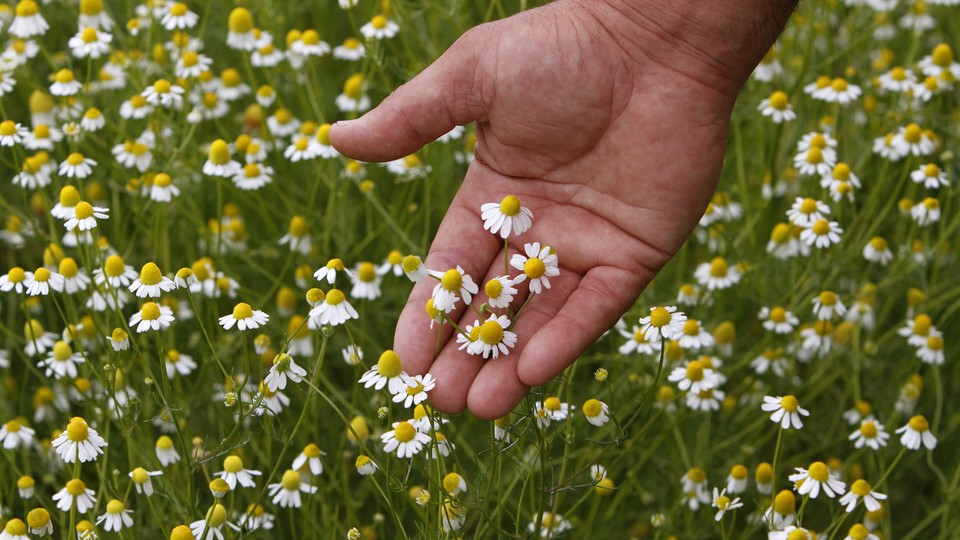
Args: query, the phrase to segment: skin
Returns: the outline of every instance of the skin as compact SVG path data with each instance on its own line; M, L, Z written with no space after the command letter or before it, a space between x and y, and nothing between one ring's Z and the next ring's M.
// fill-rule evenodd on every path
M484 302L483 283L504 273L503 240L483 230L479 207L512 193L534 214L532 230L508 241L510 253L522 252L524 244L536 241L553 246L559 254L560 275L550 279L551 289L530 301L512 330L518 334L518 344L511 353L489 361L459 350L449 325L444 325L440 355L434 356L436 340L424 308L436 281L431 279L415 286L398 322L393 346L409 374L432 373L438 380L430 402L439 410L453 414L467 408L481 418L494 419L512 410L532 386L543 385L562 371L630 308L653 277L678 250L695 227L716 185L726 145L727 126L738 89L778 34L793 6L777 0L719 0L708 8L680 0L590 1L561 0L467 32L435 62L360 119L333 125L330 140L341 153L363 161L385 161L406 156L456 126L476 122L475 158L438 231L424 264L441 272L460 265L482 289L474 305ZM450 315L462 328L476 320L475 313L463 313L462 308ZM517 306L526 299L527 283L521 283Z

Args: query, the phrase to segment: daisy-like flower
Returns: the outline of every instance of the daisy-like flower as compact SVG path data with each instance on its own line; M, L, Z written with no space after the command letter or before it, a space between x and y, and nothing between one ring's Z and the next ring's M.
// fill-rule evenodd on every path
M57 341L53 347L49 356L44 360L38 363L38 367L45 368L45 376L57 379L64 377L68 377L74 380L78 375L76 364L85 363L83 355L78 352L74 352L70 345L63 341Z
M827 248L840 242L843 231L837 222L824 219L819 219L814 222L808 227L803 229L800 235L800 239L809 246L820 248Z
M188 50L182 53L176 64L175 73L177 77L186 79L199 77L205 72L209 70L212 64L212 58L194 51Z
M708 493L706 472L702 469L698 467L690 468L680 479L683 493L682 498L682 503L686 503L689 509L694 511L698 510L701 504L707 504L712 502L710 493Z
M403 372L401 361L398 355L393 350L386 350L381 355L376 365L372 367L362 375L358 382L364 385L365 388L373 387L377 390L381 390L386 386L391 395L404 395L408 386L407 380L408 376Z
M715 487L713 490L712 507L719 509L715 515L715 521L720 521L726 512L742 507L743 505L739 497L734 498L732 499L726 495L726 490L720 491Z
M274 173L274 169L269 166L256 163L248 163L234 176L232 180L235 186L244 190L255 190L265 186L272 182L272 177Z
M775 423L779 423L782 429L801 429L803 426L800 416L809 416L809 411L800 407L797 399L791 395L773 397L765 395L761 410L772 413L770 419Z
M650 309L650 315L639 320L639 324L642 326L641 330L644 335L650 335L651 329L655 330L658 335L664 339L673 339L679 337L682 333L684 324L688 317L682 312L678 312L676 306L658 306Z
M162 471L148 471L140 466L131 471L128 475L131 479L138 494L143 494L148 497L154 494L154 490L151 478L153 477L163 475Z
M64 288L65 278L60 274L56 272L52 272L45 267L40 267L31 274L25 275L25 279L23 283L26 288L27 295L34 296L49 295L51 290L57 292L62 292Z
M263 505L254 503L251 503L247 508L246 512L241 517L239 523L240 527L249 531L261 529L266 530L271 530L274 526L275 516L264 511Z
M128 168L136 168L142 173L147 171L152 162L153 158L150 144L142 139L136 140L127 140L122 143L115 145L112 149L112 153L120 164Z
M945 358L943 347L943 337L940 335L930 335L922 346L917 349L916 356L921 359L924 363L932 365L943 365Z
M197 368L197 364L192 357L181 353L173 348L166 351L166 357L164 363L168 378L172 379L178 374L185 376L189 375Z
M256 49L251 56L251 64L255 67L273 67L279 65L284 59L284 54L273 42L268 42ZM265 87L261 87L258 91L256 97L257 102L264 107L269 107L273 103L275 96L270 88L270 91L265 90Z
M23 142L26 137L30 134L29 130L21 125L10 120L0 122L0 146L12 147Z
M917 100L921 102L929 102L933 97L951 88L950 83L939 77L934 77L926 76L924 80L917 83L911 88L912 95Z
M106 125L106 121L101 110L96 108L90 108L85 112L80 124L81 129L90 133L98 131Z
M720 257L715 257L709 262L703 263L697 266L694 275L700 285L705 287L710 291L726 289L738 283L741 278L740 272L736 265L730 266L724 258Z
M129 528L133 526L132 511L125 508L124 503L117 499L112 499L107 504L105 513L97 517L96 525L103 525L105 531L109 532L114 531L118 532L125 528Z
M228 521L226 508L218 503L216 503L208 509L204 519L199 520L192 522L189 526L189 530L184 532L183 538L186 540L193 538L197 540L224 540L224 535L221 529L225 526L236 531L241 530L238 526ZM191 536L184 535L189 532Z
M897 66L877 77L881 91L890 92L905 93L910 91L916 83L916 77L914 73L900 66Z
M231 48L246 51L251 51L255 49L257 42L252 15L248 9L243 7L236 7L230 13L228 19L228 31L226 43Z
M866 445L874 450L878 450L886 445L890 435L885 430L883 425L871 416L862 420L858 429L849 435L848 439L854 441L855 448L859 449Z
M81 153L73 152L59 165L58 174L70 178L87 178L92 172L92 167L97 165L97 161L84 157ZM67 219L72 216L68 216L60 219Z
M523 272L513 279L516 285L530 278L529 288L532 293L540 294L544 288L550 289L549 277L556 277L560 272L557 255L551 246L546 245L541 248L539 242L525 244L524 249L526 256L522 254L514 254L509 265ZM465 299L465 303L469 304L469 299Z
M13 450L22 446L27 448L33 444L35 435L35 431L16 418L0 426L0 442L5 450Z
M381 296L381 283L382 279L373 263L369 262L363 262L358 264L355 271L349 274L353 283L351 291L351 297L374 300Z
M328 324L334 326L342 324L348 320L358 318L359 315L354 308L350 305L342 291L338 289L330 289L326 294L322 302L316 307L312 308L309 314L310 319L309 324L311 329L318 329Z
M365 56L365 48L362 42L352 37L345 39L342 45L334 47L333 52L333 57L340 60L349 61L359 61Z
M490 280L485 284L484 291L488 299L487 303L490 307L504 309L508 307L513 300L518 290L513 286L514 282L507 276L500 276Z
M53 526L49 512L44 508L35 508L28 513L27 518L27 523L31 534L41 537L48 536L52 536Z
M197 14L189 10L188 6L182 2L169 3L169 7L163 15L160 23L168 30L187 29L195 26L199 18Z
M830 85L822 89L819 93L814 93L813 98L832 103L838 103L842 105L846 105L855 100L863 93L859 86L849 83L844 78L836 78L831 81Z
M95 506L96 502L95 493L92 489L87 488L84 482L79 479L71 479L66 483L65 487L52 496L52 500L56 502L57 508L65 512L70 512L75 504L77 512L83 514Z
M950 185L946 173L940 167L933 163L929 163L920 167L911 173L911 179L918 184L923 184L925 188L934 189Z
M46 332L42 324L37 319L32 319L24 325L24 340L26 344L24 348L24 353L28 356L42 355L52 348L56 342L58 338L57 334L50 332Z
M238 484L243 487L255 487L256 483L253 477L262 475L260 471L245 469L241 458L234 455L230 455L225 458L223 464L224 471L215 472L215 476L223 479L229 486L231 490L235 490Z
M398 458L411 458L422 450L424 446L430 443L431 439L429 435L420 431L411 421L393 422L393 429L381 435L381 440L384 445L384 451L392 454L395 450Z
M378 40L391 38L395 36L399 30L399 25L396 23L387 19L384 15L376 15L367 23L360 28L360 32L368 39L374 39Z
M923 312L915 316L912 320L908 320L905 325L898 330L898 335L907 338L907 343L915 347L922 347L930 336L942 336L942 333L933 325L931 317Z
M322 463L319 456L323 453L315 443L309 443L297 457L293 460L292 467L293 470L300 471L306 465L308 466L311 474L315 476L322 474L323 470Z
M152 85L147 87L141 94L149 104L171 109L178 109L182 106L183 100L184 88L178 85L172 84L167 79L159 79Z
M758 108L764 116L770 117L773 122L777 124L794 120L796 115L789 103L789 99L786 93L781 91L775 91L766 99L762 100Z
M258 310L253 310L249 304L242 302L236 304L231 314L219 318L220 325L226 330L232 329L235 324L240 331L255 329L267 323L269 317L265 312Z
M745 466L739 464L732 466L730 473L727 478L727 482L725 491L731 494L738 494L743 492L746 490L748 478L748 471Z
M677 383L679 390L696 394L704 390L716 388L720 383L718 375L712 368L705 365L699 360L692 360L684 367L678 367L673 370L668 377L668 381Z
M796 468L797 473L793 474L788 477L790 481L794 482L795 488L800 495L808 495L814 499L820 494L821 488L828 497L833 498L843 493L846 487L845 483L830 476L829 469L825 463L817 461L810 465L809 469L805 469L800 467Z
M145 302L139 311L130 317L129 324L132 328L136 324L136 332L141 333L151 330L159 331L168 327L175 319L171 308L154 302Z
M868 241L863 250L863 256L867 261L877 263L881 265L887 265L893 258L893 254L887 242L883 237L875 236Z
M404 273L412 282L417 283L421 282L430 275L429 270L418 256L414 255L408 255L403 258L401 265Z
M811 176L824 176L830 174L835 164L835 155L832 150L829 152L824 149L815 146L803 152L798 153L794 158L794 168L798 170L800 174Z
M872 534L868 528L862 524L858 523L855 524L849 529L848 534L843 540L880 540L878 536Z
M367 476L371 475L376 471L378 467L374 461L368 456L361 454L355 459L355 467L358 473L362 476Z
M180 189L173 185L171 177L165 173L159 173L153 176L153 180L149 188L149 198L154 201L159 202L170 202L172 199L180 194Z
M679 336L678 343L683 349L688 350L695 351L701 348L709 347L714 344L714 337L702 327L699 321L692 319L688 319L683 326L682 334Z
M840 504L846 506L845 511L849 513L853 512L858 503L862 500L868 511L875 511L881 508L881 504L879 501L887 498L887 495L873 491L871 485L863 479L858 479L851 484L850 491L839 499Z
M359 365L361 364L363 357L363 352L358 345L350 344L345 347L341 352L345 363L352 366Z
M907 424L897 429L894 433L902 434L900 440L901 444L911 450L920 450L921 444L929 450L933 450L936 447L937 439L929 430L929 424L926 418L921 415L917 415L910 418Z
M97 285L109 284L109 286L118 289L129 286L133 280L137 279L138 275L131 265L126 265L122 258L118 254L114 254L107 257L103 269L96 269L94 272L94 280Z
M8 29L10 34L19 38L29 38L33 36L41 36L50 28L46 21L39 13L38 7L36 2L32 0L20 0L15 7L15 15Z
M69 69L65 68L60 70L55 74L53 83L50 87L50 93L56 96L72 96L78 93L82 89L82 84L74 79L74 73Z
M467 349L468 354L482 355L484 359L490 358L494 359L498 358L499 354L509 355L510 349L516 346L517 334L506 329L512 324L506 315L498 315L492 314L482 325L477 320L473 326L478 329L477 339L471 342Z
M292 357L286 353L279 353L275 358L267 376L264 381L271 392L275 392L286 388L287 381L288 379L294 383L300 383L307 374L306 370L296 364Z
M317 270L314 274L314 277L319 281L326 280L332 286L335 282L337 272L345 272L345 265L341 259L334 258L329 260L326 265Z
M916 221L919 226L924 227L930 225L939 221L941 216L941 210L939 201L933 197L928 197L913 206L910 210L911 217Z
M173 280L163 276L158 266L152 262L147 262L142 268L139 277L129 286L129 290L134 293L139 298L159 298L162 292L168 292L176 288Z
M825 176L820 180L821 187L829 190L832 198L836 201L841 201L844 197L853 202L854 195L854 191L861 188L861 184L859 178L851 172L849 166L844 163L839 163L833 169L832 176Z
M241 170L240 163L232 159L228 143L222 139L216 139L210 146L208 153L208 158L203 167L203 173L210 176L216 176L226 178L231 178L236 176Z
M108 219L108 215L109 209L101 207L96 207L85 201L80 201L75 208L75 215L63 224L67 231L87 231L95 229L98 224L97 219L103 220Z
M520 200L516 196L508 195L499 203L486 203L481 206L481 218L484 222L484 229L505 239L512 235L517 236L529 230L532 225L533 214L528 208L521 206Z
M430 274L441 281L433 288L432 297L436 309L446 313L451 312L461 298L465 304L470 305L473 295L478 293L479 289L472 279L461 267L457 265L456 269L449 270L444 273L430 271Z
M602 426L609 421L609 408L607 404L597 399L592 398L585 401L582 407L582 411L585 418L588 422L595 426Z
M660 337L659 333L655 331L651 332L642 330L640 326L634 326L631 332L627 332L625 323L623 326L618 325L617 330L619 334L628 340L618 348L620 354L627 355L635 352L644 355L651 355L660 349L661 345Z
M804 528L791 525L781 530L773 530L768 533L767 540L815 540L816 535L810 531Z
M758 318L763 321L762 324L765 329L780 334L788 334L792 332L799 323L799 319L791 312L780 306L774 306L773 308L763 307L758 314Z
M954 58L954 54L951 47L945 43L939 43L932 51L930 55L924 57L918 64L923 73L928 76L942 78L949 80L945 76L950 77L954 80L960 79L960 63L956 62ZM14 30L11 26L11 34Z
M811 302L813 305L813 313L817 319L825 321L830 320L835 316L842 317L847 310L845 305L835 292L828 290L824 290L815 297Z
M29 285L29 280L33 280L33 272L24 271L21 267L12 267L6 275L0 276L0 291L7 292L12 290L19 294L25 293Z
M406 388L392 397L393 403L402 403L404 407L409 408L418 405L427 399L427 393L435 388L436 383L436 379L429 373L425 375L408 376L406 379Z
M916 123L911 123L904 127L901 127L892 138L889 143L894 148L898 158L906 155L923 156L927 156L932 154L936 147L933 139Z
M783 69L782 65L777 59L775 46L772 46L764 56L754 70L753 75L756 79L762 82L770 82L782 73Z
M179 455L175 450L173 441L168 435L163 435L156 440L155 447L155 453L162 466L167 466L176 463L181 459Z
M300 473L292 469L288 469L283 475L280 483L271 484L267 487L273 503L278 505L282 508L292 507L297 508L301 507L301 492L311 494L316 493L317 488L302 481Z
M91 27L81 28L79 32L69 39L68 44L72 55L77 58L90 58L97 59L109 53L112 37L108 32L99 31L95 28Z
M88 426L87 422L81 417L73 417L68 423L67 427L51 444L64 463L73 463L79 459L80 463L96 460L97 456L104 453L102 448L108 445L96 430Z

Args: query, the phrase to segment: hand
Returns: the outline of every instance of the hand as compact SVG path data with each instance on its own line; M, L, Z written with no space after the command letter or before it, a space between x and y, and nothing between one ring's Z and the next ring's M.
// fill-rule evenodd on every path
M532 230L508 240L512 254L523 250L523 244L536 241L556 247L562 271L548 291L529 302L513 329L519 336L517 347L492 361L458 350L449 325L444 325L441 352L435 359L436 331L430 331L424 306L436 282L430 279L415 286L399 320L393 345L409 374L432 373L438 381L430 402L441 411L458 412L467 407L480 418L496 418L510 411L532 386L544 384L558 374L628 310L660 268L675 254L697 223L715 187L725 148L727 124L740 81L725 79L719 69L690 55L682 44L672 43L640 24L631 24L601 1L582 5L570 0L561 1L468 31L437 61L357 121L335 123L330 133L333 145L344 154L365 161L384 161L410 154L455 126L476 122L476 156L437 233L424 264L441 272L460 265L480 285L482 303L484 282L504 272L503 240L482 229L480 206L515 194L534 214ZM451 315L462 327L478 317L461 309ZM517 287L525 294L526 282Z

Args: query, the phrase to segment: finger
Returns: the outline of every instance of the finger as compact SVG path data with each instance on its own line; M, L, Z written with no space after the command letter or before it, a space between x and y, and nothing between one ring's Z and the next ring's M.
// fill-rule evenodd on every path
M447 132L457 125L464 125L482 117L486 108L479 93L478 81L479 41L476 34L486 32L481 26L462 35L443 55L421 73L397 89L375 108L356 120L336 122L331 128L329 135L332 145L343 154L364 161L386 161L407 156Z
M552 310L556 305L546 304L529 315L532 323L539 324L539 330L529 341L519 359L517 370L519 380L530 387L544 384L561 372L608 329L614 325L618 319L630 306L651 277L608 266L594 267L584 275L577 287L558 310Z

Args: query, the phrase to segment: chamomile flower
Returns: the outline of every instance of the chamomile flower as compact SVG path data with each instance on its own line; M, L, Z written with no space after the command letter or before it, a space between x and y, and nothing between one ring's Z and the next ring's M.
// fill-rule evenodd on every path
M75 463L78 459L81 463L96 460L97 456L104 453L102 449L108 445L94 428L88 426L87 422L81 417L73 417L68 423L67 427L51 444L60 458L66 463Z
M926 418L921 415L917 415L910 418L907 424L897 429L895 433L902 434L900 440L902 445L911 450L920 450L921 444L929 450L933 450L937 444L937 438L929 431L929 424Z
M362 363L363 356L363 352L358 345L350 344L345 347L341 352L345 363L352 366L359 365Z
M762 100L758 108L763 116L770 117L773 122L778 124L796 119L796 114L789 103L789 99L786 93L781 91L775 91L767 98Z
M64 377L68 377L74 379L78 377L77 365L85 362L83 355L78 352L74 352L71 346L63 341L57 341L54 345L49 356L38 364L38 367L45 368L45 376L57 379Z
M701 348L709 347L714 344L714 339L712 335L703 328L699 321L693 319L689 319L684 323L682 332L677 341L681 348L695 351Z
M360 28L360 32L368 39L374 39L378 40L391 38L395 36L399 30L399 25L396 23L387 19L385 15L376 15L367 23Z
M877 263L886 266L893 258L893 254L887 242L883 237L875 236L868 241L863 250L863 256L867 261Z
M516 285L530 278L529 289L531 293L540 294L551 286L548 278L558 276L560 272L557 254L551 246L547 245L541 246L539 242L524 244L525 256L521 254L514 254L510 261L510 266L523 272L513 279ZM465 297L465 302L469 304L469 299Z
M142 173L147 171L152 162L153 157L150 145L142 139L136 140L127 140L122 143L116 145L112 148L112 152L118 163L128 168L135 168Z
M346 113L353 112L359 113L364 112L369 109L371 104L370 99L365 93L365 86L362 74L354 74L345 81L343 87L343 92L337 96L335 102L337 106L341 111Z
M393 429L381 435L381 440L384 445L384 451L392 454L395 450L398 457L402 459L411 458L421 451L431 440L429 434L421 432L414 424L409 421L393 422Z
M767 540L815 540L816 535L810 531L804 528L791 525L781 530L773 530L768 533Z
M323 453L315 443L309 443L297 457L293 461L292 466L292 470L300 471L306 464L309 468L310 474L317 476L323 473L323 466L319 456Z
M163 276L158 266L154 262L149 262L143 265L138 279L131 283L128 288L132 292L139 298L159 298L162 292L168 292L176 288L173 280Z
M314 274L314 277L319 281L326 280L331 286L335 283L337 272L345 272L345 265L341 259L334 258L329 260L326 265L317 270Z
M934 365L943 365L945 359L943 337L940 335L932 335L927 338L925 343L917 349L916 356L922 361L927 364Z
M60 163L58 170L58 174L69 178L85 178L91 175L93 166L97 165L97 161L84 157L81 153L74 152L69 155L66 160Z
M712 502L710 494L707 487L707 481L706 472L702 469L698 467L690 468L680 479L683 494L681 498L681 503L686 503L689 509L694 511L698 510L701 504L707 504Z
M109 53L112 36L108 33L92 27L81 28L79 32L69 39L68 44L72 55L77 58L88 58L97 59Z
M498 315L492 314L486 321L481 324L477 320L473 326L479 327L477 339L467 347L468 354L482 355L484 359L490 358L495 359L501 354L509 355L511 349L516 346L517 334L508 330L511 323L509 318L505 315Z
M727 478L727 482L725 491L731 494L738 494L743 492L746 490L748 478L748 471L745 466L738 464L733 466Z
M132 511L125 508L124 503L117 499L112 499L107 504L105 513L97 517L96 524L103 525L105 531L109 532L114 531L118 532L125 528L129 528L133 526L133 518L131 517Z
M490 280L485 284L484 291L487 297L487 303L490 307L504 309L508 307L513 300L518 291L514 286L514 282L507 276L500 276Z
M70 512L75 504L77 512L83 514L95 506L96 502L95 493L92 489L87 488L84 482L79 479L71 479L66 483L65 487L52 496L52 500L56 502L57 508L64 512Z
M813 314L820 320L831 320L834 316L841 317L846 313L847 309L845 305L835 292L828 290L824 290L815 297L811 302L813 305Z
M794 158L794 168L798 170L800 174L811 176L824 176L830 174L836 163L834 153L818 147L813 147L799 153Z
M373 387L377 390L383 389L386 386L392 395L400 395L404 394L408 385L407 381L408 377L403 371L401 361L398 355L393 350L386 350L381 355L376 365L372 367L362 375L358 382L364 385L365 389Z
M916 123L912 123L902 127L894 134L889 143L894 148L898 158L906 155L923 156L931 155L934 151L936 146L932 138Z
M235 186L243 190L256 190L267 185L272 182L274 171L273 167L257 163L247 163L233 176L232 180Z
M819 93L814 93L813 98L832 103L837 103L842 105L846 105L855 100L863 93L859 86L852 84L841 78L836 78L831 81L830 85L820 90Z
M861 500L868 511L877 511L881 506L880 500L885 500L888 495L873 491L871 485L863 479L858 479L851 484L850 491L839 499L840 504L846 506L845 510L848 514L852 512Z
M668 381L677 383L679 390L684 391L688 391L693 394L709 389L716 388L720 383L717 373L712 369L699 360L692 360L686 364L688 365L675 368L668 377Z
M405 389L393 396L392 401L395 403L402 403L404 407L409 408L418 405L427 399L427 393L435 388L436 380L430 373L424 375L408 376L405 381L406 385Z
M334 47L333 52L333 57L340 60L349 61L359 61L365 56L365 48L362 42L352 37L345 39L342 45Z
M592 398L587 400L583 403L582 410L585 419L591 424L599 427L605 425L609 420L609 407L605 402Z
M645 331L639 326L634 326L632 332L628 332L625 325L622 327L618 326L617 330L619 334L628 340L619 347L620 354L627 355L635 352L642 355L652 355L661 348L661 339L658 332L649 330Z
M800 416L809 416L809 411L800 407L797 399L791 395L773 397L765 395L761 410L772 413L770 419L775 423L779 423L782 429L801 429L803 426Z
M168 30L186 29L194 27L199 20L199 16L195 13L189 10L188 6L182 2L169 3L168 7L162 17L161 24Z
M31 534L41 537L48 536L52 536L53 530L53 526L49 512L44 508L35 508L27 514L27 523Z
M182 376L188 376L197 368L197 364L191 356L181 353L173 348L166 351L164 364L168 378L172 379L178 374Z
M59 273L50 271L45 267L41 267L36 269L33 273L26 274L23 284L26 288L27 295L32 296L44 296L49 295L51 291L62 292L64 288L65 278Z
M883 425L871 416L862 420L858 429L849 435L848 439L854 442L855 448L859 449L866 446L874 450L878 450L886 445L890 435L885 430Z
M82 84L74 79L74 73L69 69L65 68L60 70L55 74L53 83L50 87L50 94L57 96L72 96L78 93L82 89Z
M868 528L862 524L857 523L850 528L847 535L843 540L880 540L878 536L872 534Z
M783 68L776 56L776 49L773 45L767 52L753 71L753 77L762 82L770 82L782 73Z
M7 31L12 35L21 38L28 38L34 36L41 36L50 28L45 19L41 16L36 2L32 0L20 0L15 7L15 15Z
M508 195L499 203L486 203L481 206L481 218L484 222L484 229L505 239L512 235L517 236L529 230L532 225L533 214L528 208L521 206L520 200L516 196Z
M367 476L371 475L376 471L378 467L374 461L368 456L362 454L357 456L355 463L355 467L358 473L362 476Z
M688 317L682 312L678 312L676 306L657 306L650 309L650 315L639 320L639 324L642 326L641 331L648 336L651 330L655 330L662 339L671 339L679 337L682 333L684 324Z
M705 287L710 291L726 289L740 282L741 277L740 271L736 265L730 266L724 258L720 257L715 257L709 262L702 263L698 265L694 273L695 278L701 286Z
M940 43L932 50L931 54L926 56L917 64L926 76L944 78L945 73L954 80L960 79L960 64L954 60L954 54L951 47L945 43ZM12 26L11 33L13 33Z
M743 504L738 496L732 499L726 495L726 490L720 491L715 487L713 490L712 507L719 509L715 515L715 521L720 521L726 512L742 507Z
M203 173L210 176L216 176L226 178L232 178L236 176L241 169L240 163L232 159L228 143L222 139L216 139L210 146L208 153L208 158L203 167Z
M911 173L911 179L918 184L923 184L925 188L934 189L949 186L949 180L947 179L946 172L934 163L929 163L922 165L916 170Z
M220 317L219 322L222 327L226 330L230 330L235 324L240 331L256 329L268 322L269 316L264 312L260 310L253 310L249 304L242 302L236 304L231 314Z
M152 85L147 87L141 94L149 104L170 109L178 109L182 107L183 101L184 88L178 85L173 84L169 81L165 79L159 79Z
M917 223L922 228L940 221L941 215L941 208L938 199L931 197L927 197L910 208L910 215Z
M29 130L18 123L10 120L6 120L0 123L0 146L11 147L22 143L26 137L30 134Z
M156 440L155 447L155 454L162 466L167 466L179 462L181 458L174 447L172 439L168 435L163 435Z
M147 302L142 305L140 310L130 317L129 324L132 328L136 325L135 329L137 333L142 333L150 330L159 331L168 327L175 319L170 307L152 302Z
M342 324L351 319L357 319L359 315L346 299L345 295L338 289L330 289L326 294L323 301L319 306L312 308L309 314L310 319L309 324L311 329L318 329L329 324L334 326Z
M353 286L350 293L351 297L371 300L375 300L381 296L381 283L382 279L373 263L369 262L361 262L350 275Z
M19 419L13 419L0 426L0 441L4 450L13 450L22 447L31 447L34 443L35 431Z
M781 306L774 306L773 308L765 307L761 308L758 317L762 322L764 329L779 334L788 334L792 332L799 323L799 319L793 313Z
M226 508L218 503L216 503L208 509L204 519L199 520L192 522L189 526L189 531L195 540L224 540L224 535L221 529L225 526L236 531L241 530L238 526L228 521Z
M408 255L403 258L401 265L404 273L412 282L417 283L421 282L430 275L429 270L419 257L415 255Z
M241 458L235 455L230 455L225 458L223 464L224 470L214 474L219 478L222 478L229 486L231 490L235 490L238 484L242 487L256 487L256 482L253 476L259 476L263 473L259 471L245 469Z
M806 245L819 248L827 248L840 242L843 231L837 222L824 219L818 219L809 226L801 231L800 238Z
M461 299L467 305L471 304L472 296L480 290L470 276L466 274L462 267L458 266L443 273L432 272L430 273L440 281L433 289L432 296L435 308L445 313L450 313Z
M293 358L288 353L280 353L275 356L268 374L264 381L271 392L275 392L286 388L288 378L292 383L300 383L307 374L306 370L296 364Z
M246 51L251 51L255 48L257 43L254 28L254 24L252 15L248 9L243 7L236 7L230 13L228 19L228 31L226 43L231 48Z
M800 495L808 495L813 499L817 498L821 491L831 499L843 493L846 487L845 483L830 476L829 469L826 464L820 461L816 461L811 464L808 469L798 467L794 469L798 472L787 477L794 483L795 488Z

